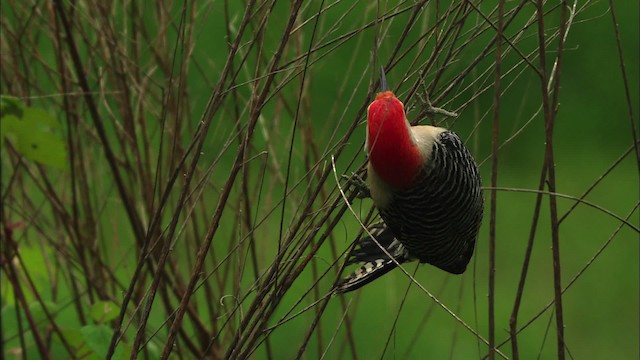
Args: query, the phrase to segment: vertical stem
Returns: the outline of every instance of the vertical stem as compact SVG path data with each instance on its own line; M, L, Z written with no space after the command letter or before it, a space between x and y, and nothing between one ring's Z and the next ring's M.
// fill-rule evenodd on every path
M514 305L510 319L510 330L512 349L512 356L514 360L519 360L519 353L517 339L518 328L517 327L517 321L523 293L529 267L536 232L541 208L544 186L547 174L547 166L544 162L542 169L538 188L539 194L537 195L534 210L532 224L530 230L529 237L526 249L520 278L515 298Z
M496 225L496 210L497 192L498 164L499 130L500 88L501 70L502 48L504 9L504 0L501 0L498 5L498 21L497 30L496 53L493 114L492 135L492 168L491 183L492 189L491 194L490 217L489 252L489 310L489 359L495 359L495 313L494 309L495 301L495 247Z
M562 295L558 223L557 206L556 201L555 170L553 146L553 134L555 114L557 107L560 74L559 70L563 46L564 36L560 35L558 50L553 99L553 105L551 102L547 80L546 54L544 22L543 0L536 1L537 9L538 35L541 78L540 82L543 101L543 106L545 122L545 137L546 141L545 162L547 166L547 185L550 193L549 198L551 222L554 293L554 297L556 320L557 356L559 360L565 360L564 341L564 327L562 301ZM564 30L566 26L566 4L563 0L560 34L564 34Z
M609 6L615 34L618 56L620 64L620 68L625 91L627 109L630 122L632 137L636 154L636 158L638 161L638 166L640 171L640 150L633 112L633 108L631 98L627 77L625 65L617 19L615 12L614 4L613 0L609 0Z

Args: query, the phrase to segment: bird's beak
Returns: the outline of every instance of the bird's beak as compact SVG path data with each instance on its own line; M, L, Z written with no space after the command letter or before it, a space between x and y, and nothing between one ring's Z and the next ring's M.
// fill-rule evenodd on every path
M380 83L380 92L384 92L389 90L385 74L384 68L381 66L380 70L381 74Z

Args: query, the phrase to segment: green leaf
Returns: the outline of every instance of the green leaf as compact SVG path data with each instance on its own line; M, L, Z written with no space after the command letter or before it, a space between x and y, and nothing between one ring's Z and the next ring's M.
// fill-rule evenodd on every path
M80 331L84 340L84 342L87 346L98 358L102 359L106 358L107 353L113 332L111 328L105 325L89 325L81 328ZM129 358L132 351L132 347L129 344L121 343L116 347L113 357L114 360L125 359Z
M13 115L18 118L22 118L22 113L25 107L22 103L18 98L5 96L0 96L0 119L7 115Z
M49 313L52 317L56 314L58 307L55 303L48 301L44 301L42 305L39 302L35 301L29 304L29 310L35 322L40 330L43 331L49 326L50 322L48 317L43 306L44 305Z
M40 289L45 292L50 291L51 287L51 282L49 279L49 271L45 263L45 257L51 256L51 250L46 248L42 249L32 246L21 246L19 250L21 257L29 260L24 262L25 269L19 269L19 277L23 276L22 272L26 271L35 283L36 288ZM13 304L15 300L13 291L13 287L6 276L0 276L0 298L3 304ZM34 302L35 298L31 291L27 291L23 293L29 305Z
M120 343L122 344L119 344L114 353L113 359L115 360L124 359L122 360L129 359L130 359L132 351L132 346L129 344Z
M20 119L14 115L3 115L0 119L0 145L4 146L5 137L9 138L9 140L13 143L17 142L15 135L16 128L20 126Z
M65 142L55 133L61 126L54 117L42 109L26 107L15 98L0 97L0 135L3 146L6 137L15 146L17 151L28 159L50 166L63 169L66 165L67 159L67 151Z
M85 344L83 335L80 330L81 329L75 328L61 328L61 332L65 339L68 344L75 349L79 349Z
M5 137L9 135L15 130L16 124L23 116L25 106L17 98L4 96L0 96L0 146L3 146ZM11 142L15 142L14 138Z
M92 350L98 357L103 359L106 358L107 352L111 339L112 334L112 330L108 326L104 325L88 325L81 328L80 331L88 348Z
M47 112L41 109L37 108L25 108L23 114L23 121L27 122L31 126L39 128L40 130L47 131L55 130L60 128L60 125L56 118L52 116Z
M10 338L17 335L18 331L18 324L16 316L16 309L14 304L7 304L2 307L0 314L2 318L1 322L3 334L6 337Z
M92 305L90 310L90 314L93 320L98 323L104 323L114 319L119 315L120 307L112 301L98 301Z

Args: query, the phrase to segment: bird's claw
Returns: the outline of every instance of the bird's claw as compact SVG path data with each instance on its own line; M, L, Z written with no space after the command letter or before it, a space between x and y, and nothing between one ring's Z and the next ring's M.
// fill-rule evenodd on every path
M415 92L420 102L424 112L430 116L439 115L443 115L449 117L457 117L458 115L457 113L438 107L434 107L431 102L429 97L429 93L422 73L420 73L420 79L424 94L424 96L418 92Z
M360 175L354 172L350 176L346 175L341 176L346 180L348 184L354 186L358 192L356 197L362 199L371 197L370 191L368 186L365 182Z

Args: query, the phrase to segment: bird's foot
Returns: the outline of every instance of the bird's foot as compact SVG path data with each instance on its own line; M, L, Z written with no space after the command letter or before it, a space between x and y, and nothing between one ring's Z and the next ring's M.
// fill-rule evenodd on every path
M354 172L350 176L342 175L343 178L346 179L348 184L355 187L358 192L356 197L360 199L366 198L370 198L371 196L369 188L366 183L359 174Z
M417 97L422 105L423 110L427 115L431 117L437 115L443 115L449 117L457 117L458 115L457 113L449 111L445 109L433 106L430 99L426 84L424 80L422 72L419 73L420 80L424 94L423 96L420 92L416 92Z

